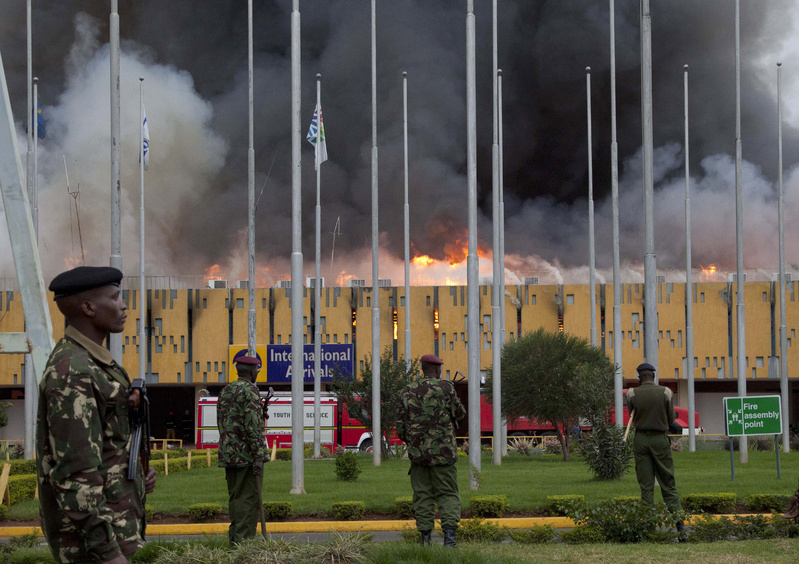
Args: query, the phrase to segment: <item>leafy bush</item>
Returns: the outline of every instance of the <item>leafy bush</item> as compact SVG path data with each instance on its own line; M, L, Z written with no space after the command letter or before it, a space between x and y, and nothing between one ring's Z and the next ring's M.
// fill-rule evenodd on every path
M739 540L771 539L776 537L777 532L772 525L772 517L763 515L751 515L749 516L744 515L736 517L733 521L734 526L733 531L734 536Z
M746 506L749 510L757 512L773 512L771 511L781 512L785 511L792 496L781 494L753 494L746 498Z
M456 540L466 542L486 542L501 543L508 535L508 528L492 522L484 521L479 518L463 519L456 531Z
M271 502L263 502L264 515L265 521L280 521L288 519L293 516L293 507L291 502L278 502L275 501Z
M154 507L149 504L145 504L145 518L148 523L152 521L154 516Z
M352 482L356 480L362 471L359 465L358 459L355 453L346 451L336 455L335 466L335 470L337 478L344 481Z
M412 519L414 515L413 509L412 496L405 496L403 497L398 497L395 499L396 509L397 514L402 518Z
M546 454L563 454L563 447L560 441L557 437L553 436L543 436L543 449Z
M276 452L275 458L279 461L291 461L291 449L276 449L275 454Z
M179 457L173 458L170 451L168 461L169 473L188 471L188 461L187 457L177 458ZM150 466L154 468L159 476L165 474L164 470L165 462L163 458L159 460L150 460Z
M684 510L693 513L703 512L710 513L730 513L734 511L737 499L737 495L733 493L712 493L710 494L687 494L682 497L682 505Z
M365 503L361 501L348 501L344 502L334 503L332 507L332 515L335 520L342 521L360 520L363 516L365 512Z
M484 518L501 518L507 504L507 499L505 495L490 495L488 496L476 496L471 498L469 505L470 510L475 517Z
M573 517L577 525L585 525L593 528L600 532L606 542L633 543L648 540L652 537L660 536L655 531L675 528L677 522L682 521L686 515L682 512L669 513L663 504L648 505L641 500L614 499L601 502L595 506L582 508L576 511Z
M583 525L578 525L572 529L560 533L560 540L566 544L571 545L603 543L604 539L603 535L599 530L594 527Z
M6 520L7 519L8 511L8 507L4 504L0 504L0 521Z
M529 456L532 455L535 448L535 442L533 438L513 437L509 440L509 448L517 454Z
M8 483L10 498L10 502L12 505L20 501L33 499L37 484L37 478L36 474L26 475L18 475L10 476Z
M547 496L547 507L551 515L568 515L581 508L585 505L585 495L554 495L552 496Z
M205 522L219 515L222 509L219 503L200 503L191 505L188 508L188 513L193 520L199 522Z
M9 461L0 461L4 463L10 464L10 476L28 474L37 474L36 462L35 460L19 459L13 459Z
M537 525L530 529L524 530L510 530L509 533L510 539L521 544L543 544L551 542L554 540L556 532L551 525L545 525L541 526Z
M786 519L776 512L772 512L772 524L776 533L776 538L795 538L799 537L799 523L792 519Z
M592 433L586 433L582 441L581 449L583 460L592 472L597 480L607 481L621 478L631 465L633 460L632 441L623 442L624 430L610 423L603 421L598 421L594 427Z

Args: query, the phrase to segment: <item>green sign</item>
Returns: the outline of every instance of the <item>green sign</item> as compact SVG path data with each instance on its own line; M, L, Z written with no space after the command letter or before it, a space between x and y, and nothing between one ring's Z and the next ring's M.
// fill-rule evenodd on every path
M775 435L782 433L781 401L780 396L752 396L750 397L736 397L724 398L724 405L726 425L726 434L730 436Z

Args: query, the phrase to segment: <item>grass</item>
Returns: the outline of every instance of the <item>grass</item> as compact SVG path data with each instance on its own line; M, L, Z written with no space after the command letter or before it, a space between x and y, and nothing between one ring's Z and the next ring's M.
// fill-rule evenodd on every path
M463 507L467 508L471 495L507 495L508 511L536 513L546 506L548 495L583 494L588 504L619 496L638 496L640 492L632 469L619 481L597 482L578 456L565 463L559 455L522 456L512 454L503 459L502 466L493 466L489 452L482 459L481 488L473 493L468 489L468 460L462 456L458 463L459 483ZM326 517L336 501L364 501L367 512L389 514L395 511L395 498L412 495L408 474L408 460L384 460L380 467L373 466L371 455L360 455L358 460L363 472L354 483L336 480L334 462L330 460L305 460L304 482L307 495L293 495L288 493L292 485L291 463L287 461L271 462L264 469L263 499L271 501L290 501L296 515ZM710 450L692 453L685 451L674 453L677 484L680 494L726 492L736 493L740 502L751 494L776 493L792 495L796 488L797 476L793 471L799 460L799 452L782 453L783 478L777 478L774 452L749 452L749 463L742 465L736 460L736 481L731 481L729 452ZM226 511L228 498L223 469L212 467L160 476L155 492L147 497L147 502L157 512L169 514L186 514L188 506L197 503L219 503ZM38 520L38 502L31 500L10 507L9 521Z

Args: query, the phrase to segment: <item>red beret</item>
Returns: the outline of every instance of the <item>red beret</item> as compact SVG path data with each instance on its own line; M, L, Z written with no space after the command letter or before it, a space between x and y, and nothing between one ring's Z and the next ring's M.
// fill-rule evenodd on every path
M253 365L260 366L261 362L258 358L247 356L241 356L234 359L234 362L237 363Z
M426 354L421 357L420 362L424 364L428 364L441 365L444 363L440 358L435 355L431 354Z

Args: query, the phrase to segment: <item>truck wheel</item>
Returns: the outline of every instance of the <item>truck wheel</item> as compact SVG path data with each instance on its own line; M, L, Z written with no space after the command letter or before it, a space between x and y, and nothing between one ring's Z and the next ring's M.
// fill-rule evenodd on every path
M365 439L361 444L359 448L360 451L369 453L372 452L372 440L370 439Z

